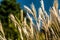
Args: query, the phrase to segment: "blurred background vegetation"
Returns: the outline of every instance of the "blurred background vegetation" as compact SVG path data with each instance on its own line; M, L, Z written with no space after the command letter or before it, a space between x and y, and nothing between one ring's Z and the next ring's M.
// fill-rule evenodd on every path
M5 36L7 40L9 40L10 37L12 40L20 39L19 33L17 29L18 28L15 28L12 22L9 18L9 15L12 14L18 18L20 21L20 12L21 14L20 9L21 11L20 4L15 2L17 1L15 0L3 0L1 1L0 10L0 20L2 24ZM1 32L0 34L1 36Z

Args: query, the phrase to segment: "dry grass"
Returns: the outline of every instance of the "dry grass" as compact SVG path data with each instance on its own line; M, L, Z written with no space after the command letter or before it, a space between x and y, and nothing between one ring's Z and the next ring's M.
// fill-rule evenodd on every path
M48 13L45 11L45 9L44 9L44 3L43 3L43 0L40 1L41 2L41 7L39 9L38 13L39 15L38 15L39 17L37 19L36 10L33 3L31 5L32 10L26 6L24 5L25 8L27 12L27 17L23 18L24 15L23 15L23 10L21 11L21 20L18 19L18 20L16 16L14 17L14 15L13 14L11 14L9 16L11 21L11 19L15 26L16 27L17 27L20 34L21 40L60 40L60 15L59 14L60 14L60 10L58 10L58 2L57 1L54 2L53 7L51 9L49 9L50 10L50 15L48 15ZM36 22L36 24L33 22L33 19L30 17L29 13L31 13L33 16ZM3 35L5 33L3 32L3 28L1 28L2 26L0 25L1 26L0 28ZM30 25L27 24L27 18L31 21L29 23ZM43 23L41 24L41 23ZM41 25L43 25L41 26ZM59 12L58 11L59 11Z

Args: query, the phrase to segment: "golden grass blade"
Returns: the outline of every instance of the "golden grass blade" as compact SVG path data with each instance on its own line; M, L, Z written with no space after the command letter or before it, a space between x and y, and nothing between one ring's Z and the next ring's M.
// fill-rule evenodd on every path
M44 5L43 0L40 1L42 9L45 10L44 7Z
M37 19L36 16L37 18L36 11L36 10L33 3L32 2L31 6L34 18Z
M18 29L20 34L21 40L23 40L22 31L20 27L18 27Z
M39 8L39 12L38 10L40 16L41 16L42 19L45 19L43 12L41 8Z
M56 11L58 11L58 0L54 0L54 2L53 6L55 7Z
M13 23L17 25L18 27L19 32L20 34L21 40L23 40L23 38L21 28L19 24L14 17L13 14L10 14L9 16Z
M31 29L30 30L32 38L33 36L33 28L32 24L33 24L32 18L30 18L30 25Z
M49 17L47 13L44 8L44 4L43 0L39 1L41 2L41 9L43 10L43 14L47 17Z
M23 23L23 10L21 10L21 20Z
M24 34L28 37L29 37L28 31L27 31L26 27L21 28L23 29Z
M28 12L27 14L27 19L28 17L31 22L32 20L32 19L29 14Z
M5 35L3 29L1 22L0 20L0 32L2 32L3 36L3 38L0 33L0 39L2 40L6 40Z
M28 24L26 22L26 18L24 18L24 25Z
M57 18L58 16L58 14L55 8L56 7L53 7L53 11L56 16Z
M27 12L32 14L33 16L33 13L30 8L28 8L25 4L24 7Z

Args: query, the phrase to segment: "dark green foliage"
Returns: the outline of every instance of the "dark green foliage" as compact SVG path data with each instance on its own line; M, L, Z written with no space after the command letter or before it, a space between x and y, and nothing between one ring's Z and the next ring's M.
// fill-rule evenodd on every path
M4 0L1 2L0 9L0 15L4 16L8 16L11 12L12 13L14 14L19 13L20 9L19 3L18 5L15 0L14 1L12 0Z
M20 12L20 4L16 3L16 0L4 0L1 2L0 9L0 20L1 20L4 31L6 39L9 40L9 38L13 40L18 39L20 39L18 29L17 31L17 27L16 29L11 21L9 23L9 19L10 20L8 16L9 16L10 13L15 14L13 15L19 16L17 14L21 13Z

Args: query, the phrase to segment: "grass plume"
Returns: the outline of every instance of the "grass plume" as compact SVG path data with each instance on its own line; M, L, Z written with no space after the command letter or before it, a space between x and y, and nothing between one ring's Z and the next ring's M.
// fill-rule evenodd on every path
M24 6L27 15L26 15L26 17L23 17L24 15L23 15L23 10L21 10L21 15L20 16L21 16L21 20L18 19L15 15L12 14L11 12L9 16L10 21L12 21L15 29L14 30L16 29L16 31L18 31L19 37L21 38L19 40L60 40L60 10L58 9L58 1L57 0L54 0L54 4L53 5L52 8L49 9L50 12L50 15L49 16L44 7L44 1L42 0L40 2L41 3L41 7L39 8L38 13L39 14L37 18L36 11L35 7L33 3L31 4L31 9L25 5ZM5 36L1 22L0 22L0 30L2 33L4 37L1 36L0 34L0 37L1 39L5 38ZM33 22L34 19L36 21L36 24ZM29 14L31 14L33 16L33 18ZM30 22L27 21L29 20ZM28 23L30 24L28 25ZM35 18L33 19L33 18ZM29 19L27 20L27 19ZM28 23L27 22L28 22ZM18 39L17 40L18 40Z

